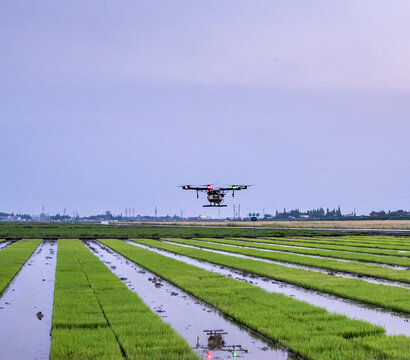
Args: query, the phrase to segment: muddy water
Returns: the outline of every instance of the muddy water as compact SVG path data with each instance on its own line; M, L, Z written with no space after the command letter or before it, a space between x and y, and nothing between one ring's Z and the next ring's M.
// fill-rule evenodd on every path
M253 250L258 250L262 251L279 253L284 254L289 254L313 258L321 259L325 259L343 262L351 262L355 263L373 265L382 267L389 268L396 270L409 270L410 268L406 266L396 265L392 264L380 263L368 261L360 261L356 260L346 259L337 258L329 256L321 256L288 251L283 251L272 249L260 248L250 247L245 245L241 245L222 243L216 243L214 242L201 240L202 242L210 244L215 244L233 247L236 248L241 248Z
M216 265L181 255L176 254L163 250L150 247L131 241L126 241L127 243L147 249L166 256L225 276L234 278L241 281L249 282L269 292L280 293L325 309L330 312L345 315L350 318L364 320L376 325L382 326L386 329L386 333L390 335L402 334L410 337L410 317L402 314L399 314L375 307L376 306L366 305L356 301L342 298L336 296L315 291L308 290L301 287L274 280L263 276L245 273L241 271L222 266Z
M193 246L174 242L170 241L161 240L162 242L174 245L196 249L201 249L205 251L226 255L269 263L294 268L318 272L344 278L352 278L356 279L359 278L362 280L367 282L381 285L394 286L405 288L410 288L410 284L395 281L384 279L376 278L364 275L346 273L346 272L321 268L312 266L291 263L280 261L278 261L262 258L235 253L228 252L226 251L203 248L199 245L197 246Z
M13 241L9 241L5 240L5 241L0 242L0 250L4 249L5 248L11 244L12 242Z
M51 342L50 336L56 260L57 243L48 241L41 243L11 283L0 299L0 337L1 341L0 352L0 359L26 360L31 359L49 359Z
M232 353L228 350L208 350L208 336L203 330L224 330L223 339L226 345L240 345L249 352L237 351L237 357L248 360L260 360L295 359L286 351L276 347L271 343L239 326L221 314L215 309L194 298L179 288L153 274L98 242L84 242L94 254L99 257L112 272L122 279L127 286L133 291L150 307L152 311L156 312L180 334L192 347L194 351L204 359L208 359L208 351L211 351L213 359L232 359Z

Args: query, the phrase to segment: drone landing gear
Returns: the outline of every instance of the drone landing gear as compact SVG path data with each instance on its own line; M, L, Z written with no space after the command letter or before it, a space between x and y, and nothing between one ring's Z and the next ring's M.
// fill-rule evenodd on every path
M227 205L203 205L203 207L227 207Z

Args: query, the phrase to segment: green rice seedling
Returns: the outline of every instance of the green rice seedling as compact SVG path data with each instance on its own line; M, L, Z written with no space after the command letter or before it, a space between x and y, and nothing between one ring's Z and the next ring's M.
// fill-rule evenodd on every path
M410 312L410 289L374 284L357 279L353 279L338 277L302 269L292 268L280 265L272 264L255 260L234 257L227 255L219 254L197 249L183 247L176 245L168 244L153 240L146 240L140 239L134 241L151 246L212 263L229 267L269 277L278 280L308 288L375 305L404 312Z
M303 265L330 270L341 271L347 273L364 275L384 279L409 283L410 281L410 270L399 270L368 264L353 262L341 262L336 260L315 258L293 254L273 252L267 252L262 250L233 247L220 244L210 244L202 241L192 240L173 239L172 241L180 244L184 244L199 247L206 249L221 250L226 252L250 256L258 258L284 262L286 263Z
M98 359L111 360L124 360L116 339L112 331L107 326L106 325L105 327L95 328L80 328L76 327L58 328L52 330L52 343L50 359L57 360L94 360Z
M342 237L337 237L329 236L323 239L316 237L313 238L321 242L321 240L339 242L339 243L348 242L363 244L367 244L370 246L374 244L388 245L392 244L402 246L410 246L410 240L406 237L388 236L372 235L362 236L364 235L356 236L349 235Z
M250 247L250 248L272 250L283 252L288 252L298 254L310 255L328 257L339 259L349 260L363 262L370 262L382 264L406 266L410 266L410 258L393 256L384 256L368 254L353 253L331 250L315 249L305 249L283 246L278 246L274 244L261 244L250 241L208 238L199 238L194 240L210 242L220 244ZM163 239L172 241L174 239Z
M312 243L334 245L339 245L355 247L362 248L373 248L380 249L393 250L410 251L410 245L405 243L399 244L392 244L380 243L368 241L364 242L350 241L348 237L343 237L342 239L338 238L336 240L332 240L332 238L327 237L323 238L309 238L301 239L303 238L293 239L290 240L295 241L306 243ZM370 238L369 236L365 236L366 239ZM283 240L287 240L282 238L281 238Z
M281 246L277 246L273 244L263 244L246 241L238 241L225 239L205 238L193 239L195 240L204 241L230 245L250 247L257 249L262 249L273 250L283 252L289 252L299 254L312 255L316 256L331 257L337 259L343 259L364 262L371 262L383 264L406 266L410 266L410 258L404 257L384 256L368 254L354 253L344 252L332 250L315 249L307 249ZM163 239L172 241L174 239Z
M114 359L163 360L167 359L198 360L199 358L185 341L168 325L164 323L160 317L149 309L135 293L131 291L95 256L78 240L60 240L59 243L53 321L52 344L51 359ZM106 348L111 349L105 353ZM68 342L65 337L69 338Z
M359 359L363 360L376 359L397 359L393 356L397 353L405 354L410 347L410 339L405 337L386 336L383 328L375 326L363 321L353 320L341 315L331 314L325 310L280 294L269 293L257 287L208 271L196 267L117 240L107 239L101 241L106 245L117 251L129 259L171 282L200 299L212 305L237 321L287 347L297 354L306 359L315 360L334 359L343 360ZM159 243L154 241L139 240L144 243ZM385 351L394 347L394 352ZM379 347L380 342L386 345Z
M0 296L18 272L25 263L33 253L40 243L42 241L38 239L33 239L31 240L22 240L10 245L4 249L0 251Z
M322 249L346 251L350 252L370 254L391 256L398 257L410 257L410 252L403 252L396 250L386 250L371 248L367 248L355 247L343 245L331 245L314 242L303 241L299 239L289 238L290 239L278 238L244 238L237 237L233 238L233 240L252 242L257 242L269 244L277 244L302 247Z

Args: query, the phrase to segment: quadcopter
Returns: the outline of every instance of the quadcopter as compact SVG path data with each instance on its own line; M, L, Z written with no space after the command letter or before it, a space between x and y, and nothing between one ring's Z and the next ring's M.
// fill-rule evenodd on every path
M197 194L197 198L199 198L199 192L202 191L207 192L207 198L210 204L206 205L203 205L203 207L226 207L227 205L222 205L225 196L227 192L232 191L232 197L234 197L236 191L248 189L247 188L252 185L231 185L227 187L213 187L210 185L198 185L200 186L192 185L183 185L179 186L184 190L195 190Z

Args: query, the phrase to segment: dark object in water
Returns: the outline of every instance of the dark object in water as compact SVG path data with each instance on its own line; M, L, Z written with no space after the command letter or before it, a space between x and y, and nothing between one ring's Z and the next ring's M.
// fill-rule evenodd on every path
M215 334L208 337L208 349L213 350L218 349L220 349L225 345L225 341L223 339L221 334Z

